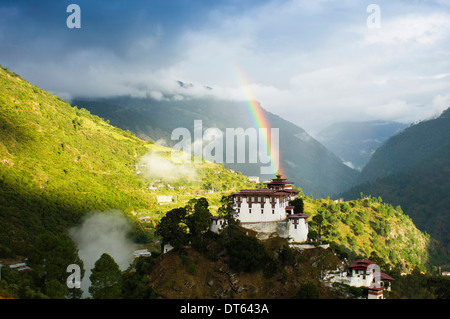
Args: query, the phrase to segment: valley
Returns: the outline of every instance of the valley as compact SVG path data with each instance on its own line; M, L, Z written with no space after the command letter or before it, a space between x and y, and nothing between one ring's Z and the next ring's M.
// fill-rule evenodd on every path
M206 107L189 115L190 105L179 105L171 110L167 105L148 115L154 122L146 122L141 108L150 101L132 100L136 113L129 113L121 107L107 109L120 111L118 117L101 117L85 108L90 104L78 102L76 107L34 85L4 67L0 68L0 227L0 260L27 261L32 270L24 274L8 269L3 271L3 279L0 283L0 296L16 298L63 298L68 293L64 283L66 263L79 262L78 248L68 234L93 215L118 213L128 221L129 229L124 237L137 249L150 249L152 258L132 260L130 267L119 272L124 284L121 298L231 298L295 298L304 284L325 298L357 298L362 296L334 290L322 283L321 269L334 269L346 262L360 258L373 258L389 272L412 274L415 270L434 274L449 261L447 252L436 239L418 228L415 221L405 209L362 187L354 188L364 193L341 200L329 197L343 192L354 185L358 172L344 165L340 159L300 128L276 115L266 112L274 127L280 127L281 152L286 176L293 180L304 205L304 212L310 217L310 244L327 243L330 249L315 248L302 253L286 250L282 259L279 254L289 243L278 237L261 242L248 232L229 233L225 238L203 230L196 243L162 255L162 239L157 230L163 218L186 207L193 215L192 204L201 199L207 203L205 216L219 216L227 206L223 204L228 195L246 189L265 188L264 184L248 178L255 175L244 173L245 165L228 166L193 158L190 165L173 162L173 149L155 142L169 135L171 127L193 126L191 120L198 116L210 127L227 128L237 124L247 128L243 109L236 105L225 108ZM238 256L246 256L250 251L255 258L239 258L244 265L262 261L255 277L247 268L239 269L237 265L229 262ZM443 165L441 179L447 176L446 148L437 148L434 165ZM224 271L226 264L240 280L240 287L228 286L230 273ZM195 231L180 223L180 238L189 238ZM50 254L64 244L64 256L53 256L56 264L48 264ZM153 128L140 134L126 114L142 121L139 128ZM231 109L243 122L225 121ZM113 120L122 123L127 122L128 128L111 125ZM433 168L412 166L417 172ZM220 122L212 120L221 109ZM137 136L145 134L145 140Z

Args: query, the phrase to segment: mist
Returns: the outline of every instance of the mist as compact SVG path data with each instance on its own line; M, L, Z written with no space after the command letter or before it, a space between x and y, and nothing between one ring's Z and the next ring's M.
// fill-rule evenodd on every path
M127 269L133 260L133 253L137 246L128 238L128 236L131 226L122 212L118 210L109 210L105 211L95 211L90 213L79 226L72 228L69 232L69 234L79 249L79 257L83 260L85 272L85 274L81 282L81 288L83 291L83 298L90 297L89 291L91 270L94 266L96 261L100 258L103 253L109 254L119 266L122 271Z
M182 179L186 179L192 181L197 179L197 172L195 168L191 165L186 163L175 163L170 160L159 155L153 152L147 154L141 158L138 164L142 176L147 179L158 179L173 182Z

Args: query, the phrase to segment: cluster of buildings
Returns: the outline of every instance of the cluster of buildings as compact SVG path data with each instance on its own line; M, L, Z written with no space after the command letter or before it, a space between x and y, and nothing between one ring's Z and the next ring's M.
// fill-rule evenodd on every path
M309 216L300 212L295 212L295 207L288 204L298 198L299 191L294 189L292 183L288 181L279 174L275 178L266 183L266 188L258 189L245 189L233 194L234 204L237 219L239 219L242 227L248 229L255 231L260 239L268 238L275 236L288 239L291 244L299 244L307 241L309 229L308 224L308 220ZM368 260L360 259L350 264L347 269L336 274L328 274L326 280L333 282L338 282L356 287L366 287L368 292L367 299L383 299L385 290L390 291L393 278L381 272L375 262ZM210 230L218 234L225 226L225 220L214 216L211 219Z
M359 259L350 264L346 269L335 274L328 274L325 279L330 282L334 283L335 282L344 284L355 287L366 287L368 295L367 296L368 299L384 299L384 291L391 291L391 284L394 279L388 275L381 272L379 267L376 262L364 259Z

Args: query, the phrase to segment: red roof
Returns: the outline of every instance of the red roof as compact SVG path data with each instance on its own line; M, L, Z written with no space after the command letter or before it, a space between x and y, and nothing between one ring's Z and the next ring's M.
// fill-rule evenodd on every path
M380 273L380 279L383 280L394 281L395 279L384 273Z
M291 185L294 183L287 181L270 181L272 182L268 182L267 185Z
M368 260L362 259L360 259L355 261L349 265L349 268L366 269L368 266L372 264L376 264L376 262Z
M384 287L378 286L380 287L373 285L368 287L366 287L370 290L379 291L384 290Z
M281 191L285 192L292 193L299 193L299 190L291 189L284 189Z

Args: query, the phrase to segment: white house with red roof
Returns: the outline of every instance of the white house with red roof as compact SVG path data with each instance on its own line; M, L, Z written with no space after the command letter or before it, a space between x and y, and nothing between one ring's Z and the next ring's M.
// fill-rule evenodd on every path
M308 232L308 215L294 212L294 206L290 206L289 202L297 198L300 191L293 189L293 183L288 181L279 174L276 177L266 184L266 188L260 189L245 189L233 194L236 216L240 221L242 227L254 230L258 233L275 234L283 238L287 238L292 242L299 243L307 240ZM211 230L216 232L221 221L214 216L211 220Z
M328 276L331 282L338 282L356 287L366 287L368 291L368 299L383 299L383 290L390 291L391 289L391 283L395 279L382 272L376 262L364 259L359 259L350 264L345 271L341 272L336 276Z

